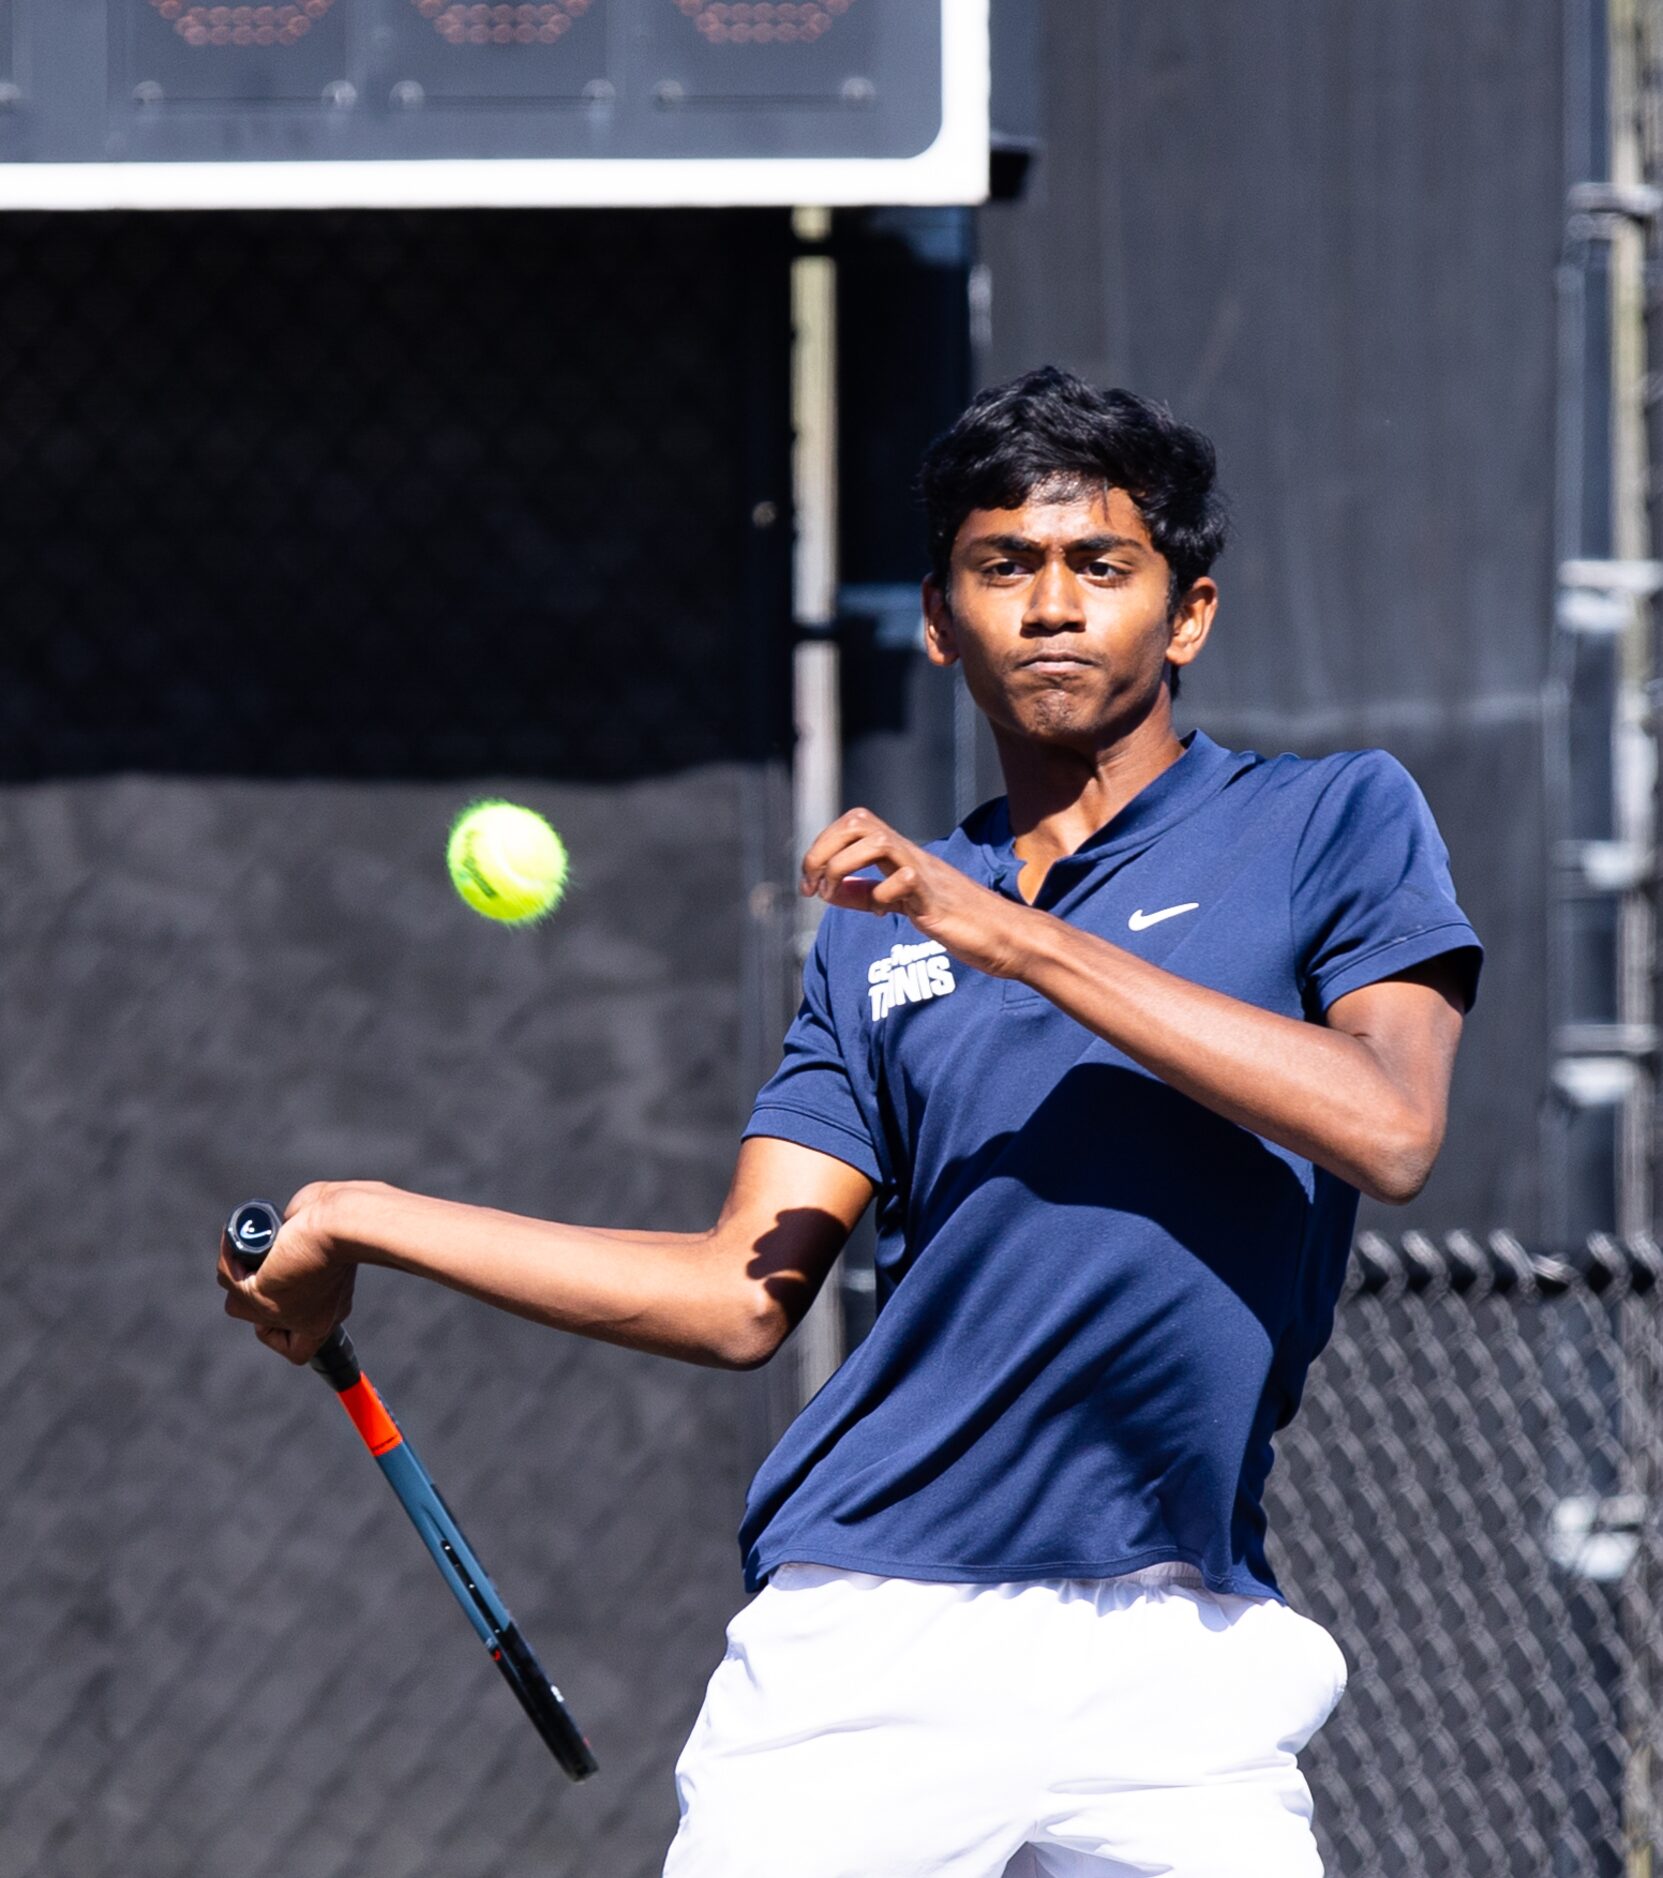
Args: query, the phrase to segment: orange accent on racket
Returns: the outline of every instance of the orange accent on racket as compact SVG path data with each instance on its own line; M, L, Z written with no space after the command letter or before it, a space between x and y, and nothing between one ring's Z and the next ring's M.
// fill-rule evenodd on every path
M403 1440L402 1434L367 1376L361 1375L357 1381L339 1393L339 1398L365 1443L377 1457L400 1445Z

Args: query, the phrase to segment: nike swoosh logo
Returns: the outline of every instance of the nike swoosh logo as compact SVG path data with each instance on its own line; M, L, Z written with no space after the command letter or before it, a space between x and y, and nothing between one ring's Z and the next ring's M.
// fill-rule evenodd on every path
M1129 928L1136 933L1174 917L1198 909L1200 903L1191 902L1166 908L1146 915L1141 909L1134 911L1128 921Z

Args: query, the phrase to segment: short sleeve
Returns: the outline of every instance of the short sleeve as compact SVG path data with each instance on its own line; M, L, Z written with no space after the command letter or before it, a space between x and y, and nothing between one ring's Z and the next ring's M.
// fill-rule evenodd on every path
M1343 995L1445 954L1457 954L1466 1003L1473 1004L1482 958L1480 942L1456 899L1445 846L1420 789L1402 765L1383 751L1371 750L1343 758L1321 794L1302 833L1294 865L1292 914L1301 992L1308 1012L1319 1015Z
M878 1185L883 1183L880 1161L854 1091L835 1022L828 957L830 930L835 914L828 914L821 922L814 947L805 966L802 1003L786 1036L781 1064L759 1094L742 1136L781 1138L819 1151L853 1166Z

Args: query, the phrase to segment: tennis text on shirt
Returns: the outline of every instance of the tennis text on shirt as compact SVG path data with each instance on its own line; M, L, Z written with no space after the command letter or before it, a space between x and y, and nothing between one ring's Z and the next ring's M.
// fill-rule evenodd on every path
M952 993L956 987L952 963L941 944L933 940L914 944L895 944L886 956L873 961L867 970L872 1020L881 1022L898 1004L919 1003Z

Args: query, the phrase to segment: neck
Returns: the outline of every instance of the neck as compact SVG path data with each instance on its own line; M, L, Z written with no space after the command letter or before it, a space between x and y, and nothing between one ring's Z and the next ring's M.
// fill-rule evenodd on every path
M1153 708L1135 727L1100 748L1088 752L1014 736L995 725L993 729L1006 786L1010 819L1017 855L1041 868L1075 850L1184 754L1172 723L1170 697L1163 687Z

